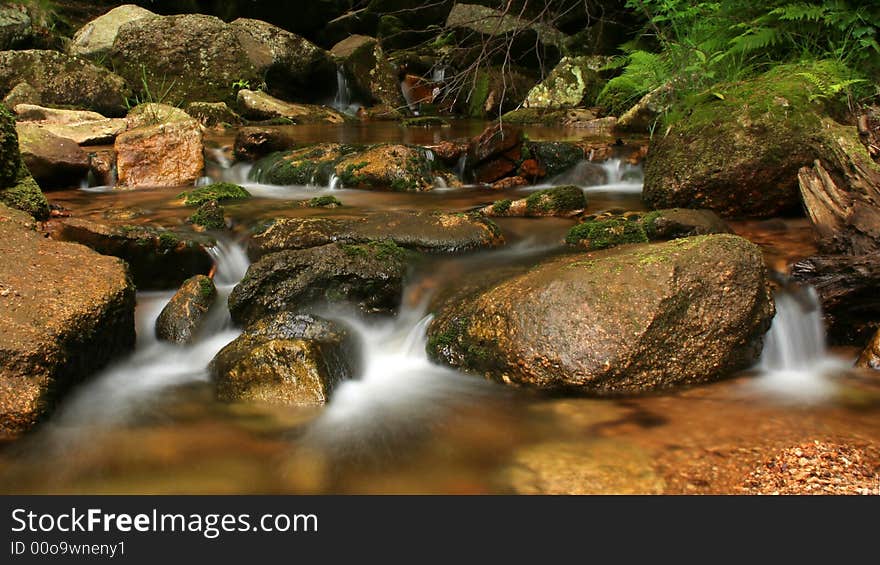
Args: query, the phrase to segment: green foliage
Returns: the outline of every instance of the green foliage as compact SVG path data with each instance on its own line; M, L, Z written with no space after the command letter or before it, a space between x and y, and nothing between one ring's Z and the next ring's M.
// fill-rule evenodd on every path
M851 71L842 81L833 83L814 82L818 97L843 98L853 94L853 88L864 86L863 77L880 75L880 2L865 2L861 0L767 0L759 3L748 0L720 0L712 2L691 2L683 0L627 0L627 6L643 15L647 22L639 41L622 46L623 55L608 68L623 67L621 75L611 80L600 95L599 103L617 115L629 108L643 95L665 84L671 84L677 97L703 91L718 83L739 81L764 71L779 63L826 59L839 62Z

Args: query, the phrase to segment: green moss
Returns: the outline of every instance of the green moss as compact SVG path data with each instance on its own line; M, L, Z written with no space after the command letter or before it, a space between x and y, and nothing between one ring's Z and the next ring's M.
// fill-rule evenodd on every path
M591 250L598 250L624 244L639 243L647 243L648 239L641 222L628 220L623 218L614 218L605 220L597 220L585 222L571 228L566 237L566 243L573 245L579 245L584 246Z
M18 180L21 163L18 138L15 126L15 119L5 105L0 104L0 189L10 186Z
M199 276L199 291L200 297L204 300L208 300L212 298L216 292L216 288L213 282L209 277Z
M173 249L177 247L180 242L180 238L176 234L167 231L163 231L158 235L160 249L167 250Z
M309 200L305 204L305 206L313 208L320 207L333 208L343 206L342 202L332 195L327 195L325 196L315 197Z
M653 240L657 239L658 235L656 231L655 222L663 214L659 211L652 211L644 216L641 220L641 223L648 239Z
M349 256L358 257L374 257L381 260L388 259L404 259L410 252L404 248L399 246L391 240L380 240L357 244L345 244L341 245L342 250Z
M223 209L216 200L209 200L201 205L195 213L188 218L189 223L201 226L208 229L226 229L226 224Z
M528 212L533 213L552 213L567 212L584 209L586 206L586 200L582 191L579 187L571 185L556 187L550 189L540 190L533 193L526 199L526 207Z
M341 173L339 173L338 177L343 186L356 187L368 184L368 179L363 175L358 174L359 170L367 166L368 162L360 162L347 165Z
M492 206L494 213L499 214L504 214L511 208L512 200L508 199L504 199L493 202Z
M529 142L524 144L524 148L528 148L529 153L542 165L549 177L555 176L572 168L581 162L584 158L584 152L582 148L574 144L565 142Z
M241 186L231 183L222 182L209 185L180 193L177 198L185 198L185 206L199 206L211 200L222 201L246 199L250 198L250 194Z
M12 185L4 189L0 189L0 202L11 207L28 213L38 220L46 220L49 216L49 205L47 200L36 181L30 174L25 165L21 163L17 176Z

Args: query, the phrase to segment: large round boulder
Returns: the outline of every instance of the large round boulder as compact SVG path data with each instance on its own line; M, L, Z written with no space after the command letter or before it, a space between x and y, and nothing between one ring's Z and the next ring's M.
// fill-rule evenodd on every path
M353 35L333 46L331 53L351 81L356 94L362 99L372 104L380 104L401 109L405 104L396 70L386 57L381 45L375 38L358 35Z
M358 361L357 343L351 331L336 323L312 316L281 312L251 324L242 335L222 349L210 364L218 399L225 401L241 401L304 406L325 404L336 386L343 380L353 377Z
M149 17L156 17L156 14L142 7L130 4L126 4L115 8L83 25L74 35L67 50L70 55L83 57L95 61L101 60L109 54L121 26L126 23Z
M784 65L750 80L716 86L711 93L705 93L685 99L671 108L661 133L654 135L646 160L643 199L653 208L689 207L711 209L726 217L766 217L799 210L798 172L801 167L810 165L816 157L811 138L819 128L823 97L810 77L832 84L839 82L841 71L834 64L821 62L810 66Z
M251 323L269 314L280 311L301 311L330 303L351 303L367 314L387 314L395 312L401 301L411 253L391 242L372 242L367 244L331 244L306 249L282 251L266 255L250 266L245 277L232 291L228 304L232 319L239 324Z
M95 111L108 116L124 115L130 91L124 79L106 69L93 64L87 60L48 50L24 50L20 51L0 51L0 97L4 96L21 83L26 83L38 92L42 104L68 106Z
M549 389L570 389L606 395L636 393L716 380L753 364L761 353L763 338L774 313L761 251L747 240L731 235L713 235L681 239L666 243L636 245L551 259L521 274L448 301L429 328L428 353L436 360L504 383Z

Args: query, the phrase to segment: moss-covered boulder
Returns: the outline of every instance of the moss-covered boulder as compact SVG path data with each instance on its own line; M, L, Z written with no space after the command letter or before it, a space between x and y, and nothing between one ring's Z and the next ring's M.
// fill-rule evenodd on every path
M54 241L37 232L32 218L24 213L12 210L0 204L0 298L0 353L0 438L8 440L29 429L53 408L58 399L74 385L102 368L113 359L131 350L135 342L135 290L124 263L117 258L104 256L82 246Z
M346 121L343 115L329 107L317 105L286 102L270 95L265 92L242 89L238 91L236 99L238 107L244 116L250 119L261 120L279 119L288 120L290 124L319 123L327 123L338 124Z
M337 198L331 195L326 195L324 196L314 197L301 203L301 206L308 208L328 208L332 209L342 207L343 203Z
M604 57L581 56L579 57L564 57L543 81L530 90L524 102L524 107L535 108L567 109L583 105L592 106L604 83L598 72L602 65L598 61L604 61Z
M266 224L250 238L249 253L254 259L265 254L288 249L304 249L336 242L351 244L390 241L402 247L425 253L461 253L492 248L503 244L503 238L498 227L490 220L475 214L430 212L376 212L359 215L355 218L282 218Z
M508 384L548 389L566 389L606 395L630 394L718 380L757 361L774 309L768 290L766 271L760 248L733 235L713 235L558 257L544 262L527 272L449 300L437 314L428 331L428 353L434 360Z
M334 388L342 381L354 376L359 359L358 343L351 331L337 323L313 316L280 312L252 324L235 340L222 349L210 364L217 396L220 400L230 402L254 402L302 406L321 405L327 403Z
M240 324L248 324L275 312L286 311L303 311L313 307L336 303L351 303L367 314L387 314L395 312L401 302L405 277L413 254L391 242L373 242L366 244L330 244L306 249L282 251L266 255L249 267L246 277L234 288L229 298L229 309L234 321Z
M585 157L583 148L576 144L568 142L528 141L524 143L524 152L527 157L535 159L545 171L546 176L553 177L571 169L583 161Z
M497 201L481 210L483 214L490 216L511 217L545 217L549 216L570 217L582 213L586 207L587 203L583 190L579 187L571 185L539 190L532 193L528 197L514 200L506 199Z
M223 208L214 198L206 201L199 205L198 209L188 218L188 222L194 225L205 229L214 230L225 230L227 226Z
M569 230L565 239L568 244L595 250L627 244L669 240L701 235L732 233L726 223L716 214L709 210L682 209L676 208L643 213L639 212L625 212L621 213L605 212L582 217L582 222Z
M350 188L402 191L427 191L434 187L435 169L438 165L429 157L428 150L423 147L388 143L359 146L328 143L305 147L269 155L256 163L251 173L251 179L265 184L288 185L328 185L331 177L335 177L341 187Z
M0 6L0 50L6 50L15 48L28 41L33 35L33 31L32 21L25 6L13 4Z
M359 35L353 35L333 46L331 54L347 76L356 95L369 103L386 105L392 108L401 108L405 106L396 70L388 60L380 44L375 38Z
M251 197L250 193L245 189L237 184L226 182L220 182L182 192L177 197L184 200L183 204L186 206L200 206L210 201L215 201L219 202L240 200L247 199Z
M5 97L10 90L22 83L27 83L38 92L42 104L66 106L92 110L111 117L124 115L130 91L125 80L121 77L84 59L69 56L56 51L40 50L26 50L22 51L0 51L0 97Z
M128 263L135 282L139 289L164 289L177 288L186 279L197 274L209 274L214 262L205 248L214 245L214 240L203 234L188 233L153 227L132 225L112 226L77 218L67 218L58 223L52 235L59 240L81 243L103 254L122 258Z
M21 160L18 136L15 123L15 118L11 113L4 105L0 104L0 187L4 187L9 186L18 179L21 165Z
M820 62L808 66L782 65L758 77L737 83L718 85L710 92L695 95L673 106L664 125L666 133L653 138L646 161L643 199L653 208L684 207L708 208L726 217L764 217L795 211L800 209L797 174L801 167L810 165L817 156L810 139L817 130L828 98L815 83L837 84L842 81L843 70L833 62Z
M49 216L49 206L46 198L37 182L29 173L26 166L22 163L18 178L10 185L4 187L0 184L0 202L12 208L26 212L38 220L46 220Z
M163 309L157 319L155 329L156 337L160 340L178 344L186 344L191 342L204 322L209 310L217 298L217 293L213 280L204 275L197 275L186 280Z

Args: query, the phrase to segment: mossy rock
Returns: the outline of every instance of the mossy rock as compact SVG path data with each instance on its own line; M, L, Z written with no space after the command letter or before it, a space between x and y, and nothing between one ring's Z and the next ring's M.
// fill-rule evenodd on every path
M188 222L194 225L200 226L206 229L215 230L222 230L227 228L223 208L219 204L217 200L213 199L201 204L195 213L188 218Z
M693 95L673 105L664 122L665 135L654 135L645 165L644 201L652 208L686 207L711 209L726 217L763 217L798 212L801 206L797 175L801 167L810 165L818 157L811 141L821 126L821 115L834 109L835 101L825 98L817 83L838 84L850 77L845 68L834 62L820 61L806 65L781 65L760 76L741 82L716 85L711 91Z
M320 308L330 304L352 304L366 314L390 314L396 311L402 299L405 278L409 270L409 264L417 255L389 241L360 244L331 244L305 249L281 251L269 254L252 264L243 280L235 287L229 298L229 309L234 322L242 324L251 323L272 313L283 311L303 312L313 307Z
M177 197L184 199L184 206L200 206L208 202L213 201L219 202L248 199L252 196L242 187L234 183L222 182L209 185L180 193Z
M21 166L21 160L18 137L15 124L15 118L5 105L0 104L0 188L6 187L10 186L18 180Z
M480 211L488 216L531 217L558 216L567 217L581 213L587 205L583 190L576 186L569 185L536 191L525 198L514 200L507 199L497 201L490 205Z
M250 174L250 180L266 184L285 186L294 185L327 185L331 176L335 173L335 164L342 159L346 147L340 144L328 143L272 153L256 162Z
M583 105L592 106L604 84L604 80L600 76L596 69L595 58L590 56L564 57L543 81L530 90L524 105L528 108L568 109Z
M6 188L0 188L0 201L8 206L28 213L38 220L46 220L49 216L49 204L38 183L28 172L26 166L22 163L18 179L10 186Z
M401 126L406 127L451 127L450 122L442 118L434 116L422 116L420 117L408 118L401 121Z
M584 151L582 147L570 142L544 142L528 141L523 144L528 155L537 160L546 172L547 177L553 177L571 169L584 160Z
M648 239L641 221L622 218L611 218L613 219L587 221L577 225L570 229L566 236L566 243L584 247L590 250L598 250L625 244L647 243Z
M304 207L315 208L337 208L343 206L342 202L334 196L330 195L315 197L306 201L302 204Z

